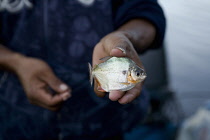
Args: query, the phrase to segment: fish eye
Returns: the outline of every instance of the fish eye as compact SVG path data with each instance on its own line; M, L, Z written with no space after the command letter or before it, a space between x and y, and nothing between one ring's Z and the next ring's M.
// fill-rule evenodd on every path
M144 70L138 67L136 68L135 68L131 71L131 75L134 80L141 80L141 79L146 77Z
M140 72L136 72L136 76L139 77L140 76Z

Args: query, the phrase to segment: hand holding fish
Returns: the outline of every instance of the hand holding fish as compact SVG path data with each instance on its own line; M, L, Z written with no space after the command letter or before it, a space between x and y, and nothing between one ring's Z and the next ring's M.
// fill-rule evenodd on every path
M129 21L125 24L120 27L116 32L111 33L106 36L95 46L93 54L93 66L102 63L100 59L109 56L130 58L139 68L137 68L136 79L139 80L138 73L144 68L142 64L136 51L141 52L142 52L150 48L155 39L156 34L156 30L154 26L149 22L143 19L134 19ZM132 101L140 95L143 83L144 82L138 82L134 87L127 91L117 90L110 91L109 96L110 99L114 101L118 101L119 103L124 104L128 103ZM104 92L100 92L97 90L98 86L97 84L94 84L95 91L98 96L102 97L106 94ZM135 79L131 78L130 83Z
M117 101L122 104L125 104L130 102L140 95L141 90L144 78L146 77L146 75L143 69L143 66L136 51L135 50L130 40L121 32L115 32L108 35L101 40L95 47L93 54L93 66L101 63L104 62L99 59L104 57L111 56L114 58L109 60L110 62L108 63L114 63L110 66L109 71L111 68L113 72L114 68L112 69L111 67L115 67L118 63L120 67L125 67L123 68L122 68L122 72L115 72L112 76L119 74L121 75L117 77L119 79L118 77L122 77L121 80L125 74L127 77L125 78L130 78L130 83L129 83L125 81L124 83L120 83L120 85L114 85L119 87L121 89L119 90L111 90L117 88L113 86L109 87L111 86L108 87L111 88L109 95L110 100ZM97 81L100 81L100 80L95 78L95 82L94 86L96 94L99 96L103 96L106 94L102 92L100 92L101 87L99 86L100 82ZM118 61L117 57L124 57L119 59L120 62L115 63ZM124 69L131 69L134 68L130 72ZM107 89L103 88L102 90L109 90L107 87ZM107 65L103 67L109 67L109 65ZM133 73L134 71L134 76L132 79ZM115 69L120 69L116 67ZM130 73L126 75L127 72L128 73L129 72ZM100 76L103 78L101 80L105 77ZM128 75L132 75L130 77ZM131 59L126 59L129 58Z

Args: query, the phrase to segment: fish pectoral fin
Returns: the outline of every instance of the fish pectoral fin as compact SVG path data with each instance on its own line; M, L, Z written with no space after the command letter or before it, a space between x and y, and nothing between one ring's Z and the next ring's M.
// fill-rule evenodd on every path
M139 82L139 81L132 80L128 80L129 82L130 83L135 84Z
M98 86L97 89L99 92L106 92L104 89L103 90L101 86Z
M104 61L104 62L111 58L113 56L108 56L104 57L98 60Z
M130 83L126 82L120 82L120 84L127 85L131 84Z

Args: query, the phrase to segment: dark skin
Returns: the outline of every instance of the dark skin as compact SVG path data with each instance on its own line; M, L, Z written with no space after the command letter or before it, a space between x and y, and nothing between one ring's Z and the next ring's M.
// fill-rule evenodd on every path
M139 52L144 51L149 48L149 47L154 40L156 32L154 26L150 23L148 21L136 19L128 22L121 27L116 31L105 36L96 46L93 53L93 66L102 62L98 59L105 57L106 56L126 57L130 58L135 62L142 68L144 68L139 58L137 51ZM142 83L138 83L135 87L126 92L120 91L110 91L109 95L109 99L113 101L117 101L122 104L126 104L131 102L140 95L142 89L143 81ZM106 94L102 92L97 91L98 87L97 82L94 86L95 92L99 97L102 97ZM125 49L125 52L121 51ZM120 49L118 48L122 48L122 50ZM135 44L135 49L134 47Z
M32 104L40 106L50 110L55 111L59 109L63 101L64 101L70 97L71 95L70 93L71 91L69 87L59 79L56 76L51 69L48 64L41 60L35 58L27 57L17 53L11 51L2 46L0 46L0 64L1 68L8 70L15 73L18 77L20 81L21 82L25 92L28 99ZM56 94L52 96L51 90L48 89L50 88L54 90Z
M45 108L54 111L60 108L62 103L66 100L71 96L71 89L55 75L49 65L40 59L28 57L18 53L12 51L8 49L2 45L0 45L0 68L13 72L18 76L21 82L27 97L31 103ZM148 49L154 40L156 33L154 26L149 22L145 20L141 19L133 19L123 25L117 30L109 34L103 38L101 40L95 47L93 53L93 65L101 63L99 59L107 56L128 57L135 61L139 66L143 68L143 66L138 56L137 51L140 52ZM114 101L118 101L119 103L124 104L131 102L140 95L143 83L140 83L130 90L125 92L119 91L110 91L109 96L110 100ZM97 96L102 97L106 94L99 91L97 89L98 84L94 84L95 90ZM49 88L53 89L56 94L51 94L51 90ZM124 52L118 48L121 48L126 51Z

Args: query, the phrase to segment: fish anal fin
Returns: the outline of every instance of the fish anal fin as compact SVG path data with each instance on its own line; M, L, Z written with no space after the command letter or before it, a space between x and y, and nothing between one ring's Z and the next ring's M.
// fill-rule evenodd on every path
M101 86L98 86L97 89L99 92L106 92L104 89L103 90Z
M101 86L101 85L97 78L96 77L94 78L96 83L97 83L97 90L100 92L106 92Z

